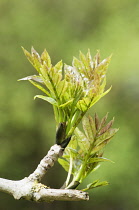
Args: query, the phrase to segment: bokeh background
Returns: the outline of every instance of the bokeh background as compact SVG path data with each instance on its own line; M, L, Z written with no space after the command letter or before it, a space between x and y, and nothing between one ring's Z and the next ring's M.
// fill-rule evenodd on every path
M117 210L137 210L139 205L139 155L138 157L139 146L139 73L139 0L134 0L130 1L126 0L85 0L87 1L79 0L26 0L22 1L16 0L0 0L0 176L9 179L21 179L31 173L48 150L54 143L55 133L55 125L52 107L44 101L37 99L33 101L33 96L41 92L27 82L17 82L18 79L36 73L25 57L21 49L21 45L29 51L32 45L40 54L45 47L52 58L53 64L62 59L66 64L71 64L73 56L78 57L79 49L85 54L89 47L93 56L99 48L100 50L102 59L113 53L112 60L108 72L108 87L112 84L113 87L110 93L98 102L89 112L93 115L96 111L101 118L109 111L109 120L115 115L115 127L120 127L119 131L107 148L104 156L111 159L116 163L103 163L98 171L90 175L86 183L97 178L101 180L108 180L111 184L107 186L90 191L90 201L86 202L55 202L51 204L43 203L36 203L25 201L16 201L9 195L0 192L0 210L13 210L18 209L22 210L65 209L74 209ZM58 188L63 184L66 174L60 165L56 164L54 168L49 171L43 182L51 187Z

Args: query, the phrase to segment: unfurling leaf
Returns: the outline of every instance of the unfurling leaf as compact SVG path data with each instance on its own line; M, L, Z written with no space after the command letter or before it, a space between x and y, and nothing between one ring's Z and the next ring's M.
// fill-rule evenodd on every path
M82 122L84 131L87 137L90 141L91 143L93 141L95 136L96 132L93 120L90 116L88 117L84 116Z
M48 96L50 96L50 94L47 90L37 83L31 80L29 80L31 84L32 84L43 92Z
M103 141L106 140L110 140L116 133L119 129L113 128L111 128L104 133L102 135L98 135L96 139L96 143L99 144Z
M100 128L102 128L105 124L108 117L108 112L102 119L100 124Z
M65 103L60 105L59 107L61 108L65 108L65 107L70 105L73 101L75 99L72 99L70 100Z
M97 180L92 183L88 184L86 188L82 190L85 191L98 187L103 186L109 185L107 184L110 184L106 181L99 182L99 180Z
M62 60L58 62L54 67L55 68L57 72L62 73L62 70L63 64Z
M58 104L53 98L44 96L42 95L36 95L34 98L34 99L39 98L44 100L48 102L53 105L58 106Z
M102 157L97 157L99 158L95 157L97 158L90 158L88 161L88 163L101 162L112 162L112 163L114 162L109 159Z
M25 80L32 80L36 82L44 84L44 83L41 77L40 76L32 75L30 76L28 76L18 80L18 81Z
M41 59L43 64L49 68L51 68L51 59L47 51L46 50L45 48L43 52L41 55Z
M31 54L25 49L22 47L23 51L25 55L32 65L34 65L33 59Z
M69 162L66 160L62 158L59 158L58 161L62 166L65 170L66 171L68 172L69 168Z
M108 124L99 131L99 135L101 135L107 131L109 130L107 129L110 129L113 124L114 120L113 118Z
M72 148L74 150L76 150L78 145L77 143L77 139L75 135L73 135L71 139L71 140L68 145L68 149L72 150L70 149Z
M96 112L95 114L95 122L96 130L100 129L99 128L100 122L99 123L99 118Z
M75 136L77 137L77 141L79 145L82 150L83 151L84 151L88 152L89 146L90 148L90 143L86 136L85 136L83 132L81 132L77 127L75 130Z
M86 97L86 98L81 99L83 100L79 100L77 104L77 108L81 110L83 112L85 112L90 106L90 98Z

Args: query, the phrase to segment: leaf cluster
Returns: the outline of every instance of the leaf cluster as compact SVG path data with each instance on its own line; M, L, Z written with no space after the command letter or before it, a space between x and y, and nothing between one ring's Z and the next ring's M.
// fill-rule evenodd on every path
M100 61L100 56L99 52L92 58L89 49L85 56L81 51L78 59L74 56L71 66L59 61L56 65L52 65L51 59L47 51L45 49L40 56L32 46L31 53L23 48L23 50L27 58L37 71L38 75L31 75L19 80L27 80L32 84L43 92L43 95L37 95L33 98L39 98L49 102L53 106L56 123L56 144L60 144L64 151L64 156L58 161L68 173L66 182L62 188L74 189L92 172L96 170L100 165L100 163L110 161L109 159L103 157L104 148L118 130L111 127L113 126L114 118L106 125L107 115L100 121L96 113L94 119L90 116L85 115L88 110L101 98L109 92L111 88L105 91L106 83L106 73L111 57L110 56L102 61ZM95 187L107 185L107 182L100 182L97 180L89 184L84 190L88 190ZM84 131L82 131L78 128L78 124L82 121L82 126Z
M45 49L40 56L32 46L31 53L23 48L23 50L27 58L37 71L38 75L28 76L19 80L28 80L32 84L42 91L44 95L37 95L33 98L39 98L44 100L52 104L54 111L57 127L63 122L65 126L65 132L64 137L68 137L71 136L74 130L90 107L92 107L96 102L110 91L110 87L107 91L105 91L106 81L106 71L110 61L111 56L107 58L100 62L100 56L99 52L92 58L89 49L87 55L80 52L79 59L74 57L72 62L72 66L67 65L60 61L55 65L52 65L51 59L47 51ZM60 142L62 140L57 140Z
M95 114L94 119L90 116L86 117L85 115L82 120L82 124L84 132L83 132L78 128L75 129L74 134L69 144L66 148L63 156L59 161L59 162L68 173L69 174L68 178L66 182L66 188L74 188L75 184L76 183L80 184L90 173L94 171L99 167L101 162L106 162L111 161L108 159L103 157L104 147L107 145L118 130L118 129L112 127L114 120L113 118L109 123L106 124L107 116L109 115L107 115L100 121L97 114ZM100 184L98 181L94 182L87 187L87 189L90 189L98 186L104 185L104 182ZM71 176L72 174L72 180L70 183Z

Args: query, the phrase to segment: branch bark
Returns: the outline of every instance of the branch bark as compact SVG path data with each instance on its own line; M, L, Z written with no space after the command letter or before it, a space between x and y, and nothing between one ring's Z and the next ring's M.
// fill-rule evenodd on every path
M63 189L51 189L44 185L40 183L41 180L47 171L49 169L53 166L55 161L63 154L63 148L59 145L56 144L52 146L48 152L48 154L42 159L37 167L33 173L21 180L13 181L14 180L9 180L2 178L0 178L0 191L10 194L16 199L23 199L30 200L38 202L46 201L47 202L51 202L55 200L70 201L89 200L89 198L88 193L79 190Z
M46 173L48 169L51 169L49 168L53 167L54 163L55 162L57 161L59 157L63 155L63 148L59 145L56 144L52 146L45 157L41 160L39 165L38 165L36 169L29 177L31 180L35 180L40 181Z
M46 186L40 183L36 182L30 180L29 177L27 177L23 179L18 181L9 180L1 178L0 179L0 191L6 192L7 193L13 195L14 198L19 200L20 199L24 199L39 202L45 201L47 202L51 202L55 200L70 201L89 200L88 193L82 191L76 190L58 189L50 189Z

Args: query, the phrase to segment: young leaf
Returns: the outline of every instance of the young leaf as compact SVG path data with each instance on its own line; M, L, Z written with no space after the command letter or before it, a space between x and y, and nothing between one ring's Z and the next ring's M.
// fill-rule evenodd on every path
M48 96L50 96L50 94L47 90L37 83L31 80L29 80L30 82L31 83L36 87L46 94Z
M80 72L82 68L82 64L80 60L79 60L75 57L73 57L73 62L72 63L73 67L77 68Z
M84 116L82 120L82 123L84 131L87 137L90 141L91 143L94 139L95 134L92 132L95 131L91 128L94 128L93 121L91 121L91 116L90 118L85 116Z
M84 66L86 70L87 70L89 66L86 56L80 51L79 57L82 63L82 66ZM87 72L86 71L86 73L87 73Z
M62 166L65 170L66 171L68 172L69 170L69 162L66 160L62 158L59 158L58 161Z
M34 99L39 98L44 100L48 102L53 105L58 106L58 104L53 98L44 96L42 95L36 95L34 98Z
M40 83L44 84L44 83L41 77L40 76L32 75L30 76L28 76L18 80L18 81L25 80L32 80L37 82Z
M114 136L119 129L113 128L108 129L105 133L101 134L103 135L98 135L96 139L96 142L97 144L105 140L110 139Z
M109 183L106 181L99 182L99 180L97 180L92 183L88 184L86 188L82 190L85 191L86 191L94 188L108 185Z
M31 49L31 53L33 61L33 65L36 69L39 73L40 72L41 64L41 60L39 55L36 50L32 47Z
M57 84L57 92L59 97L62 97L66 95L67 94L67 90L66 92L67 88L70 88L68 86L68 82L65 81L67 80L63 80L61 81Z
M104 126L108 117L108 112L102 119L100 125L100 129Z
M109 130L112 126L114 121L114 117L108 124L99 131L99 135L101 135L107 131L108 131L108 128Z
M34 61L31 54L25 49L22 47L22 49L25 55L31 64L34 65Z
M84 98L78 101L77 104L77 108L81 110L82 112L86 112L87 108L88 110L90 106L90 101L91 99L87 97L85 98Z
M75 135L77 138L78 143L80 147L82 150L83 151L84 151L88 152L89 146L90 148L90 143L86 136L77 128L75 130Z
M109 159L101 157L97 157L99 158L90 158L88 161L88 163L101 162L112 162L112 163L114 162Z
M72 149L76 150L77 148L77 139L75 135L73 135L70 142L69 143L67 149L71 148L70 149L72 148Z
M108 143L110 139L107 139L103 141L92 149L91 155L96 153L102 149L104 148L102 147L105 147L107 143Z
M58 107L63 108L64 108L68 106L72 103L74 99L72 99L66 102L67 103L62 104Z
M41 58L43 65L47 66L45 67L51 68L51 59L47 51L46 50L45 48L42 54L41 53Z
M63 64L62 60L58 62L54 67L54 70L55 68L58 73L62 73L62 70Z
M99 118L97 114L98 113L95 113L95 117L93 118L95 118L95 122L96 130L100 129L99 128L100 122L99 123Z

